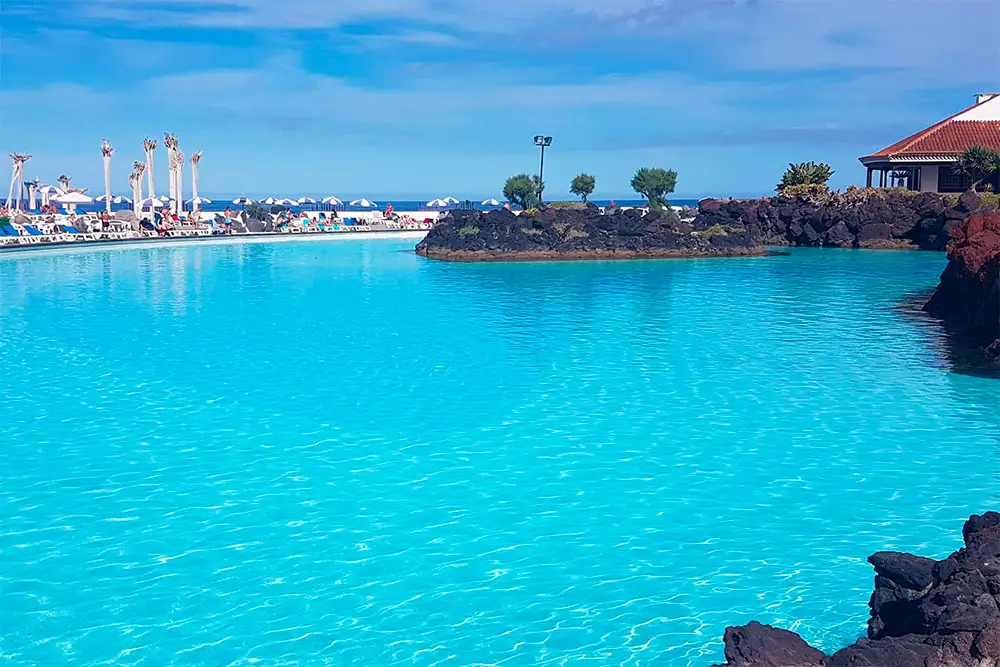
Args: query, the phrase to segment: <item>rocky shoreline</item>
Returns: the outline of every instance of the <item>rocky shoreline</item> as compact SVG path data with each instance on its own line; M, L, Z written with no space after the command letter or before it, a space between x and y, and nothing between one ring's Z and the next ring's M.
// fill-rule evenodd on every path
M879 552L868 558L875 570L875 588L869 602L871 613L866 636L830 656L810 646L796 633L753 622L744 626L727 628L724 638L726 662L716 667L997 667L1000 663L1000 513L989 512L981 516L972 516L962 528L965 547L940 561L899 552Z
M637 209L613 209L602 215L597 206L552 207L515 215L509 211L454 211L443 217L417 248L419 255L447 261L535 261L757 256L767 254L766 246L788 245L851 248L944 250L970 216L997 211L997 198L968 192L960 197L895 189L850 189L845 192L821 192L805 195L768 197L748 200L703 199L692 216L682 222L672 211L643 213Z
M695 222L683 222L673 213L651 212L645 215L638 209L623 210L617 209L603 215L595 205L567 208L552 208L516 215L506 210L484 213L477 211L454 211L443 217L416 248L418 254L433 259L464 262L589 260L762 256L768 254L759 230L753 225L730 224L706 226Z
M901 189L850 189L845 192L792 196L779 196L748 200L726 200L708 199L700 201L697 218L701 225L751 225L759 229L766 244L850 248L944 250L951 239L952 232L961 226L971 214L996 210L996 199L967 192L959 197L929 193L918 193Z
M984 350L987 359L1000 364L1000 211L971 216L964 225L952 231L952 240L948 248L949 262L933 295L924 308L927 313L945 321L959 337Z

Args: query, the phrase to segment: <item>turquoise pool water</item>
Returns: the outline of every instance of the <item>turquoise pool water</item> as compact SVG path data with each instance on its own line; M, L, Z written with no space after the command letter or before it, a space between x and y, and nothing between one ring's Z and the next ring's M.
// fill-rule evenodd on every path
M720 660L723 627L755 618L793 628L824 649L834 649L863 633L872 578L865 556L884 548L941 556L960 546L960 526L968 514L1000 506L1000 380L952 373L940 329L893 308L904 296L933 286L945 262L941 254L814 250L761 259L617 263L470 265L436 264L408 252L412 241L335 241L34 254L0 259L0 663L14 666L43 665L706 665Z

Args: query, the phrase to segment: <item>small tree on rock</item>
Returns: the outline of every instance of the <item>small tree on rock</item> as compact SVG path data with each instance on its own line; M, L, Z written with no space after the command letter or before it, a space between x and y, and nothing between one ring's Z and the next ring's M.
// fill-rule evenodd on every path
M830 166L825 163L805 162L803 163L790 163L776 189L780 193L788 187L799 185L818 185L825 186L834 173Z
M633 190L647 199L651 210L662 210L670 205L666 195L673 192L676 186L677 176L677 171L658 168L648 168L644 167L637 170L631 182Z
M1000 169L1000 151L989 150L979 146L972 146L962 153L953 167L955 173L968 179L971 183L970 189L974 192L985 181L990 180Z
M570 187L570 192L582 198L583 202L586 202L588 197L593 193L597 181L593 175L585 173L581 173L572 179Z
M504 197L512 204L518 206L524 210L535 207L538 201L539 188L538 177L525 174L521 174L508 178L504 185L503 192Z

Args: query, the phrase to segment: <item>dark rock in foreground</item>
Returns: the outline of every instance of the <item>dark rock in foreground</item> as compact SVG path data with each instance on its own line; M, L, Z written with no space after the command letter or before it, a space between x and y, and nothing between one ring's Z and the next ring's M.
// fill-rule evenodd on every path
M644 216L638 208L625 211L616 209L604 215L593 205L575 208L549 208L537 213L516 215L506 210L484 213L476 211L454 211L443 217L416 248L417 253L430 258L454 261L510 261L754 256L767 254L757 226L734 224L707 226L682 222L672 213L652 212Z
M955 328L956 332L973 345L984 348L988 358L1000 360L1000 212L970 216L965 224L952 231L952 241L948 248L949 263L933 296L924 308L929 313L944 320Z
M725 634L726 667L1000 667L1000 513L990 512L969 518L963 529L965 547L940 562L904 553L880 552L868 558L876 571L875 590L870 600L871 616L868 625L868 637L829 656L809 646L795 633L754 622L742 627L728 628Z
M707 227L714 225L739 225L754 226L760 230L767 244L859 248L944 250L954 232L970 214L994 209L993 199L966 192L960 197L893 189L854 189L848 191L805 196L780 196L749 200L704 200L699 203L698 222Z

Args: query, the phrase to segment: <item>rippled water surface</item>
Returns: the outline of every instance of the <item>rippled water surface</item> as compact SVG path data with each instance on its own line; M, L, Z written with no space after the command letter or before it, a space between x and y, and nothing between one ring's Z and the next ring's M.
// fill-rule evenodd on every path
M862 634L873 575L865 557L879 549L904 549L940 557L959 547L961 522L971 513L996 508L1000 465L1000 380L950 372L948 344L935 324L910 318L894 307L906 296L934 286L945 261L941 254L813 250L760 259L606 263L463 265L433 263L408 252L412 241L354 241L103 250L0 257L0 660L5 665L703 665L722 660L723 627L755 618L791 627L827 650Z

